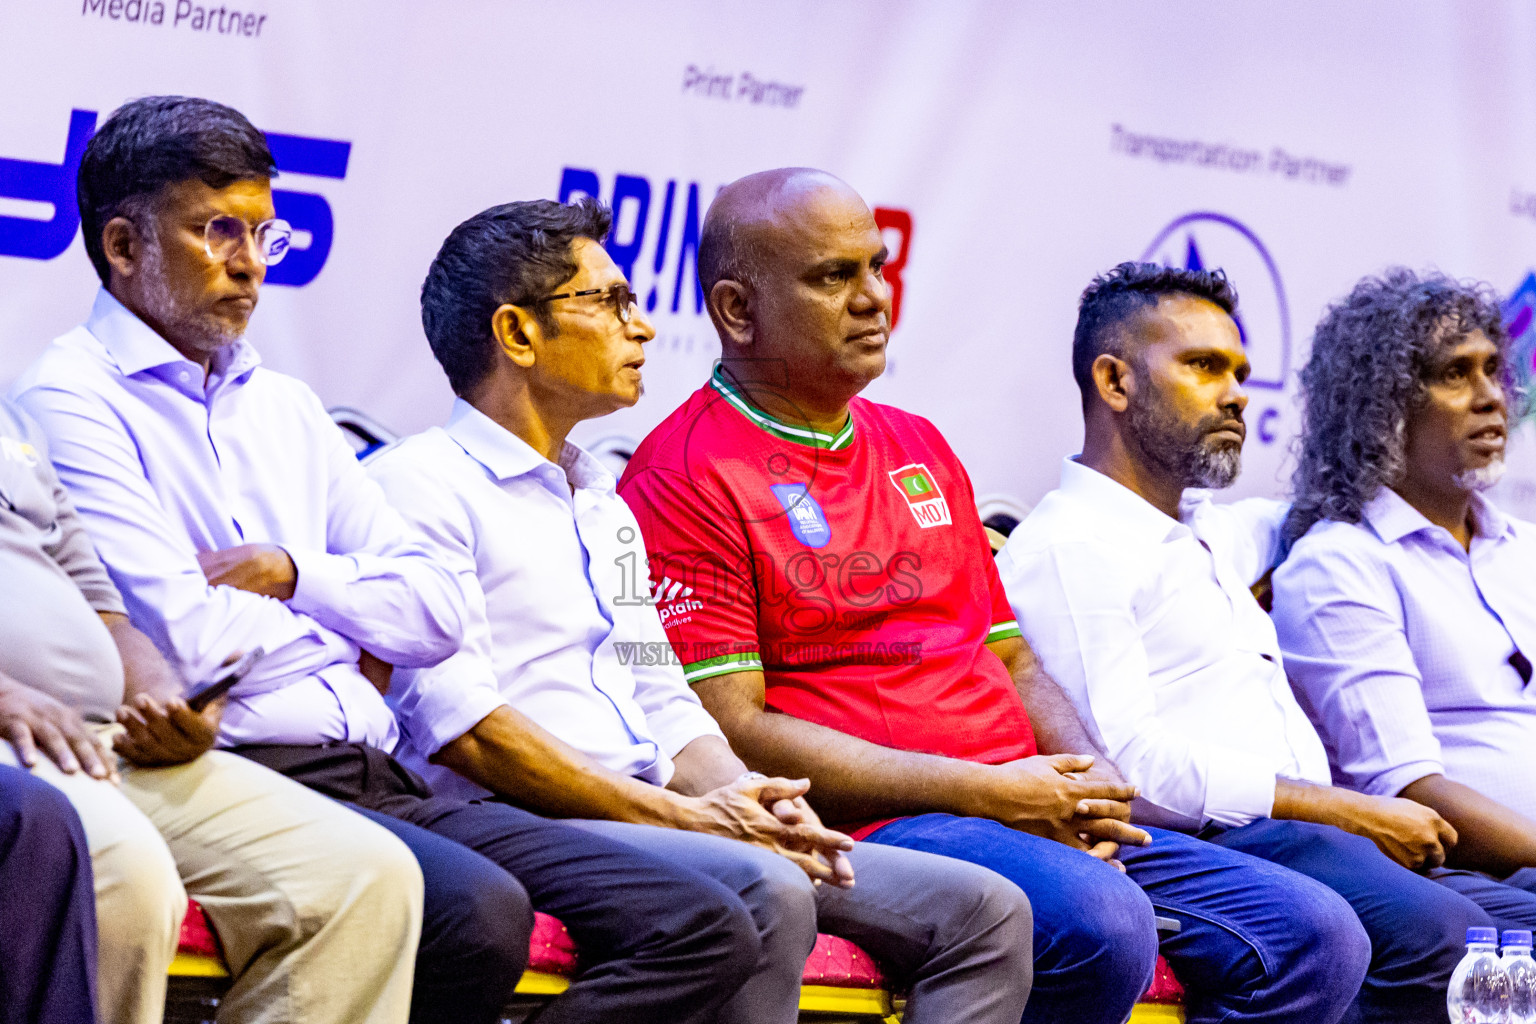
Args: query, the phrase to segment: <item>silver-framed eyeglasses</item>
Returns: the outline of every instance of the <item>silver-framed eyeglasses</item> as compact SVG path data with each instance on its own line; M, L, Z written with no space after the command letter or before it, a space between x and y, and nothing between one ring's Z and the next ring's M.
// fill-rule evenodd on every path
M266 266L271 266L280 262L288 252L293 232L291 225L280 217L264 221L251 228L241 218L230 215L216 215L207 222L204 229L205 251L211 259L222 262L228 260L245 245L248 234L254 238L257 260Z
M632 320L638 297L627 283L620 283L605 289L588 289L550 295L534 301L542 302L585 297L602 297L610 306L621 323L626 324Z

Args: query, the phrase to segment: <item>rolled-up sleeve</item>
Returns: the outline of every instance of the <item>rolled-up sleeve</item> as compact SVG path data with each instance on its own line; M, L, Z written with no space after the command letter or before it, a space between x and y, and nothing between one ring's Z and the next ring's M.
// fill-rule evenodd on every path
M423 669L398 670L393 683L397 693L396 712L404 730L416 750L425 758L431 758L443 747L469 732L484 719L507 703L497 687L488 662L477 649L466 648L438 665Z
M1338 780L1370 795L1395 796L1417 779L1444 772L1442 755L1423 696L1422 681L1404 627L1401 602L1386 565L1371 561L1365 553L1325 545L1308 536L1300 541L1274 575L1274 620L1288 674L1301 704L1321 734Z
M1105 750L1140 791L1145 816L1170 825L1211 820L1234 827L1271 815L1276 777L1272 764L1216 737L1193 738L1172 728L1160 718L1135 603L1135 577L1125 564L1088 542L1066 541L1035 548L1009 546L999 558L999 570L1021 630L1049 672L1076 703L1080 713L1098 733Z

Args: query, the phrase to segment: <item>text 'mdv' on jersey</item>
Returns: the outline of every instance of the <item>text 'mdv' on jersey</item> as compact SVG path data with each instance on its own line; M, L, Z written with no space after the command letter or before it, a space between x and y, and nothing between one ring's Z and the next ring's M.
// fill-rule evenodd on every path
M639 447L619 486L639 520L648 551L652 587L663 624L690 683L751 668L764 672L768 707L881 745L992 763L1033 755L1036 746L1024 706L1003 664L984 645L1019 633L977 515L970 480L937 430L923 418L855 397L846 426L833 435L773 419L755 407L717 370L714 378L656 428Z

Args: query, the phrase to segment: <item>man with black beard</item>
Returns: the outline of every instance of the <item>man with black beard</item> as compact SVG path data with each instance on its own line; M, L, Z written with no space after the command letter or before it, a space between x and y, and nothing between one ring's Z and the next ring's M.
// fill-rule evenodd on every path
M1350 903L1371 941L1370 968L1347 1020L1437 1020L1466 927L1494 924L1473 901L1419 874L1442 865L1457 833L1437 813L1420 803L1333 788L1324 746L1289 688L1274 627L1249 588L1268 574L1278 552L1284 505L1259 498L1218 506L1203 489L1228 487L1239 475L1249 363L1236 319L1237 296L1223 274L1125 262L1094 281L1082 296L1073 347L1073 371L1083 396L1085 436L1082 454L1064 461L1060 485L1020 524L999 557L999 570L1023 634L1078 710L1098 746L1139 790L1132 821L1191 833L1227 850L1246 853L1320 882ZM1177 873L1181 865L1148 863L1154 848L1121 848L1126 868L1157 901L1203 895L1212 883L1192 854L1178 882L1148 885L1144 872ZM1283 927L1290 907L1272 907L1246 927L1260 937ZM1233 910L1246 901L1233 890Z

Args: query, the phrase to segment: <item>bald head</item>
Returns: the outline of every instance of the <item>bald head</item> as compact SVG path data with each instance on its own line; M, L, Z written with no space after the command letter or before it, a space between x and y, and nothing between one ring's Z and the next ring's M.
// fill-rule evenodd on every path
M702 289L707 296L718 281L726 278L750 284L759 278L776 251L779 233L793 228L797 210L823 191L831 191L864 207L863 199L841 179L817 169L798 167L761 171L741 178L723 187L708 209L701 233L698 254L698 274Z
M700 240L699 277L713 322L722 341L722 358L740 380L754 369L770 373L799 407L824 409L833 420L845 413L848 400L884 370L889 327L890 291L882 276L888 254L872 212L856 191L835 176L809 168L786 168L749 175L723 188L708 210Z

